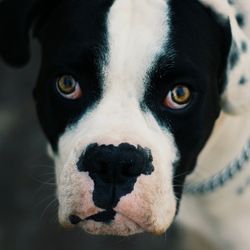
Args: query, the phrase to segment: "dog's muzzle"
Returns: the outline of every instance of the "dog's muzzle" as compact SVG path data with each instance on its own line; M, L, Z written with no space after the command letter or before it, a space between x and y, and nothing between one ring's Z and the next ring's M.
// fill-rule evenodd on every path
M110 145L104 145L92 144L88 146L86 150L81 156L77 164L77 167L80 172L88 172L89 175L94 182L93 200L96 206L105 210L105 211L85 219L90 219L101 222L110 222L114 217L116 213L112 210L117 204L122 196L131 193L138 176L142 175L149 175L153 172L154 168L152 164L153 159L149 149L144 149L139 146L136 147L127 143L123 143L118 146ZM71 215L69 219L73 225L81 221L77 216Z
M129 235L145 231L157 234L164 233L174 219L176 208L176 202L172 185L172 164L175 151L167 150L170 144L168 140L163 140L161 145L157 144L158 139L157 135L154 142L148 141L140 145L131 138L120 144L116 142L105 143L106 139L94 144L86 141L78 143L74 139L75 145L71 153L61 152L61 155L65 157L56 159L59 208L59 220L62 225L66 227L70 227L76 225L83 229L90 234ZM72 145L69 145L69 149L72 149Z

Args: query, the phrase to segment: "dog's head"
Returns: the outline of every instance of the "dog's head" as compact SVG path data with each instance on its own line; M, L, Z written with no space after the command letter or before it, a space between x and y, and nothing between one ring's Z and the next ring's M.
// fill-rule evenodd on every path
M24 64L29 58L29 31L32 21L35 36L39 39L42 49L42 60L40 73L34 93L38 114L42 127L51 145L51 153L55 162L60 222L66 226L77 224L90 233L125 235L146 231L159 234L164 232L172 222L176 213L186 175L193 170L199 153L205 144L210 134L222 107L230 113L237 113L248 106L250 92L248 80L250 76L245 63L249 62L248 43L237 23L232 9L226 1L162 0L75 0L47 1L30 1L10 0L0 3L0 52L7 62L16 65Z

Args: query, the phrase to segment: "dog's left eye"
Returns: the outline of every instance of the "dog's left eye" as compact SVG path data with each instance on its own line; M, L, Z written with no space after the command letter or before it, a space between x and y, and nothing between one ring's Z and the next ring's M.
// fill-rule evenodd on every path
M56 86L59 93L64 97L70 99L77 99L81 97L82 95L82 91L78 82L74 77L69 75L65 75L65 76L60 77L57 79Z
M180 85L175 86L167 95L164 100L164 105L169 108L174 109L182 109L186 107L191 101L192 97L192 93L190 89L187 86L183 85L180 84Z

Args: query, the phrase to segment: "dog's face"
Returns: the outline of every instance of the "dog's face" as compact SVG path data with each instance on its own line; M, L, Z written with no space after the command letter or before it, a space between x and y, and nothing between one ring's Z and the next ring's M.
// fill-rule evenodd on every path
M125 235L146 231L158 234L165 232L173 220L176 213L185 177L193 170L199 153L208 139L220 111L220 96L224 87L228 55L232 40L229 22L225 21L222 27L213 16L214 14L197 1L191 0L93 0L89 1L61 1L46 18L46 22L40 27L38 36L42 47L42 64L37 86L34 93L39 119L50 143L56 168L57 192L59 203L59 221L66 226L77 224L89 233Z
M198 2L190 1L134 0L117 0L115 1L80 1L61 4L53 14L41 33L41 40L43 55L42 68L35 94L40 121L55 151L54 156L55 161L59 203L59 217L63 224L77 223L87 231L93 233L131 234L144 230L156 233L163 233L173 220L185 175L194 167L197 156L208 137L219 112L219 82L225 61L225 39L219 27L206 11ZM193 22L194 17L198 22Z

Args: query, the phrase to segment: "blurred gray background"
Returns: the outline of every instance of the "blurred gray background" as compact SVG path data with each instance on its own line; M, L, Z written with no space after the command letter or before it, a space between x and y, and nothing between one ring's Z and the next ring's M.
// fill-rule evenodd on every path
M54 170L53 163L46 157L46 140L40 128L36 115L32 98L32 90L35 83L38 72L40 59L39 46L34 41L32 50L33 57L29 64L25 67L21 69L12 69L0 61L0 250L53 250L57 249L64 250L76 250L85 249L98 250L127 249L132 250L136 249L155 250L167 249L176 250L195 250L190 248L188 242L194 241L201 244L198 250L205 250L205 246L201 240L188 234L182 234L182 230L177 230L174 226L167 235L159 236L154 236L147 234L143 234L124 238L118 237L91 236L78 229L68 231L60 227L57 220L57 201L55 197Z

